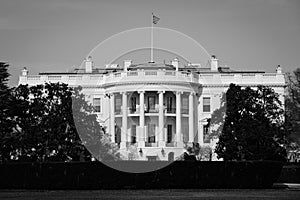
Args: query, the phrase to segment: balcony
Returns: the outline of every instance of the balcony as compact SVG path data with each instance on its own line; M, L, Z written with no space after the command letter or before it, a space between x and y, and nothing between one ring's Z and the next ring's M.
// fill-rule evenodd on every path
M145 142L145 147L158 147L158 143L156 142L152 142L154 143L150 142Z

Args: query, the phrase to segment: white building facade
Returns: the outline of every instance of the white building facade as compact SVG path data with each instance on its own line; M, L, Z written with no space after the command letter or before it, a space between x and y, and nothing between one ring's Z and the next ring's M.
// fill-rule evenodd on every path
M210 146L213 150L218 139L209 137L205 129L207 122L214 110L220 107L220 100L222 93L226 91L231 82L243 86L250 86L265 85L273 88L280 96L280 100L284 102L284 94L285 78L279 65L274 73L233 71L228 68L223 68L219 66L217 58L213 55L207 68L191 64L183 67L176 58L169 64L158 64L154 63L134 64L129 60L124 61L124 66L108 65L104 68L96 68L90 57L85 60L85 68L71 73L41 73L37 75L29 75L27 69L23 70L19 80L19 84L37 85L47 82L60 82L65 83L72 87L81 86L87 100L92 103L100 122L106 129L111 138L112 142L118 144L120 152L124 159L149 160L174 160L183 154L188 146L192 146L193 142L198 143L202 146ZM213 160L217 159L213 155Z

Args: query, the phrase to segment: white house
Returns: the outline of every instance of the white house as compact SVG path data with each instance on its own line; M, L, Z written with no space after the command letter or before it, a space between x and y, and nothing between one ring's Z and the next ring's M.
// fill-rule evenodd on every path
M275 73L267 73L260 71L234 71L226 67L220 67L216 57L212 55L207 68L196 64L190 64L183 66L176 58L169 64L146 63L136 64L129 60L125 60L123 66L113 64L97 69L93 64L91 57L86 58L84 62L85 68L76 70L71 73L41 73L37 75L28 75L28 70L24 68L18 84L38 85L47 82L62 82L74 87L80 85L86 97L94 106L100 122L111 136L111 141L118 144L122 155L127 159L131 159L132 150L138 152L136 159L141 160L171 160L181 155L185 151L185 147L197 142L202 146L206 145L214 147L218 138L210 138L205 132L205 126L213 111L220 106L220 97L227 89L230 83L234 83L243 86L255 87L260 84L272 87L280 96L283 103L285 79L280 66L278 66Z

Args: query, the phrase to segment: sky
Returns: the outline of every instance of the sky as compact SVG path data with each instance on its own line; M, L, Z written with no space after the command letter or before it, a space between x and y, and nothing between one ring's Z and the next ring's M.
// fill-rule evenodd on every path
M18 82L18 78L23 67L27 67L31 76L46 71L69 71L75 67L80 66L84 58L100 43L117 34L128 30L151 26L151 14L152 12L161 19L155 26L185 34L187 38L191 38L201 45L211 55L217 55L221 65L230 67L237 70L262 70L268 72L274 72L279 63L282 67L284 72L291 72L300 66L300 0L209 0L205 1L197 0L106 0L25 0L0 0L0 60L9 63L11 76L9 82L10 86L15 86ZM172 42L181 48L182 41L171 37ZM182 46L182 50L186 55L194 53L194 51ZM122 47L123 43L114 43L114 47ZM194 57L192 62L201 62ZM144 37L149 41L149 34ZM94 65L102 65L96 61ZM113 54L113 49L107 48Z

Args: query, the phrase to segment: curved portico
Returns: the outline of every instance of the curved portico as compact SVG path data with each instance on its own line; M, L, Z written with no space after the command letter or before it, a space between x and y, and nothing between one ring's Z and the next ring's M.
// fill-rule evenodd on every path
M164 150L166 154L172 152L176 156L182 154L184 144L193 142L196 136L194 131L197 125L197 114L196 101L196 95L199 91L199 84L196 76L191 73L184 73L176 71L169 71L165 69L159 69L155 71L150 66L149 69L138 69L134 71L120 72L115 79L108 80L103 85L107 94L110 98L110 127L109 131L112 137L114 142L119 144L121 152L126 152L130 146L134 146L141 152L145 152L145 160L148 155L155 155Z

